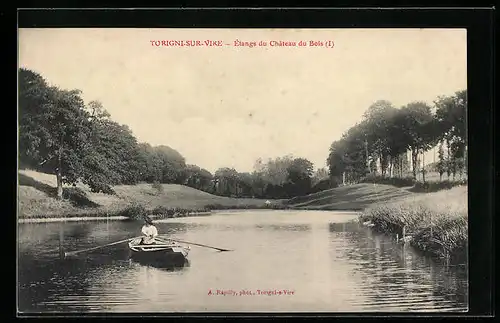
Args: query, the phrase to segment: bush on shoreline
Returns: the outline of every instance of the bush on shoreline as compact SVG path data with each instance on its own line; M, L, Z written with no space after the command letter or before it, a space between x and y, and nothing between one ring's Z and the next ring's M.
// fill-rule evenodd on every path
M158 206L152 209L149 209L138 203L134 203L124 208L117 210L109 210L97 209L93 210L87 209L83 209L76 212L68 212L61 214L45 214L26 216L20 216L20 218L27 219L61 218L88 217L96 217L117 216L127 217L131 220L136 220L140 221L144 219L144 215L148 215L153 218L159 219L181 217L186 217L191 215L195 215L209 213L216 210L247 209L289 209L293 208L281 204L261 205L255 205L247 204L235 205L209 204L202 208L193 209L189 209L177 207L172 207Z
M213 204L209 204L205 206L209 210L221 210L242 209L290 209L291 207L281 204L272 203L268 205L259 205L247 204L231 205Z
M145 216L148 212L146 208L140 204L134 204L130 206L129 206L124 209L119 211L115 214L113 215L120 216L124 216L132 220L143 220Z
M197 214L201 213L210 212L211 211L205 208L201 209L189 209L174 207L175 208L170 208L163 206L158 206L153 209L153 210L149 212L153 217L162 219L164 218L185 217L190 215L191 214Z

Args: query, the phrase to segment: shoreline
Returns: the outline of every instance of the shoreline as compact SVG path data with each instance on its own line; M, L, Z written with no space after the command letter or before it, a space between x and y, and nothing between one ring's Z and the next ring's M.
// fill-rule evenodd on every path
M107 216L109 217L103 216L79 216L75 217L64 217L42 218L18 218L18 224L33 223L39 223L60 222L84 222L88 221L119 220L127 220L130 218L123 216Z
M229 209L213 210L206 212L196 212L181 214L175 214L171 216L161 216L149 215L153 220L158 223L166 222L181 218L201 216L208 216L220 213L231 212L274 211L305 211L318 213L325 212L341 212L352 213L354 217L353 220L356 221L372 230L392 238L396 236L395 244L407 244L419 251L447 262L448 263L467 263L467 250L458 245L448 243L444 241L436 244L436 238L452 234L456 235L456 231L468 226L464 224L457 223L448 228L432 226L434 230L434 238L430 227L426 225L418 228L414 228L405 234L405 228L408 226L395 219L391 220L373 213L377 213L381 206L372 205L360 210L299 209L295 208L284 210L280 209L276 210L271 208L267 209L258 208L252 209L247 208L243 209ZM127 216L98 216L78 216L43 218L18 218L18 224L31 224L73 222L108 221L137 221ZM398 218L401 216L396 209L392 209L392 213ZM421 213L415 210L415 215ZM431 230L431 235L426 231ZM385 204L382 208L388 207ZM400 223L393 223L394 220Z
M363 211L362 209L319 209L297 208L278 209L257 207L255 208L245 208L223 209L216 209L204 212L190 212L185 215L177 215L164 217L160 217L153 215L149 216L155 221L170 219L201 216L207 216L219 213L230 212L264 211L266 210L271 211L297 211L322 212L339 212L354 213L360 216ZM83 215L79 216L65 216L55 215L52 217L18 217L17 224L40 223L63 222L76 222L99 221L109 221L107 220L118 221L129 220L134 221L134 219L124 216L108 216L104 215L86 216Z
M94 216L68 216L70 217L59 216L40 218L29 218L18 217L18 224L31 223L38 223L61 222L78 222L97 221L114 220L112 221L127 220L133 221L135 220L125 216L113 216L98 215ZM178 218L186 217L201 216L207 216L212 214L214 212L193 212L186 215L167 217L161 217L149 216L154 220L158 220Z

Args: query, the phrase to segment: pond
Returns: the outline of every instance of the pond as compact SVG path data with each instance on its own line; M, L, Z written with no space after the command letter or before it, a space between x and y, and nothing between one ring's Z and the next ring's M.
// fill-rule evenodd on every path
M130 259L128 247L125 243L78 254L73 257L61 258L57 250L61 244L65 251L81 250L140 235L141 223L129 221L102 221L19 224L18 237L18 309L22 312L148 312L340 312L463 312L467 310L468 298L467 272L465 266L446 266L421 254L410 247L397 244L391 239L359 224L355 212L291 211L260 210L256 211L222 211L209 216L167 219L156 224L159 232L178 239L233 250L224 252L192 245L188 263L183 266L168 268L157 268L136 263Z

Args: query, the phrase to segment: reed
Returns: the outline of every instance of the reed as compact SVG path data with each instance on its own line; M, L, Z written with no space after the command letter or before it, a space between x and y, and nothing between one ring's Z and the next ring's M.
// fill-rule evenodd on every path
M467 187L461 186L448 190L431 193L413 195L405 197L393 202L381 204L376 204L364 210L360 217L360 221L372 223L375 230L400 237L407 234L409 243L416 248L440 257L463 261L466 257L467 251L468 229L467 194Z

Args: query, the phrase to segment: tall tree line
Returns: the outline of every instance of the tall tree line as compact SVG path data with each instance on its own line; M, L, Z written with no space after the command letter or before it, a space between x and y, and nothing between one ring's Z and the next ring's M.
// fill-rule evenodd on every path
M431 107L424 102L412 102L398 109L393 106L391 102L384 100L377 101L368 108L361 121L346 131L339 140L335 141L331 145L327 162L331 178L336 184L360 181L369 174L387 177L407 177L410 170L410 176L417 180L417 175L421 173L425 183L425 167L420 167L420 163L425 166L425 153L434 147L439 146L439 161L436 166L441 176L445 173L453 175L467 171L467 135L466 130L467 90L461 90L450 96L440 96Z
M241 173L232 168L221 168L216 171L214 175L214 192L219 195L267 198L277 199L303 195L310 193L314 186L322 180L328 177L327 169L319 169L314 172L314 167L313 163L304 158L287 155L264 161L261 159L256 160L253 172L249 172Z
M62 196L62 183L75 184L80 181L89 186L92 191L99 192L112 193L112 186L120 184L135 184L139 182L183 183L186 175L185 158L172 148L165 146L153 147L146 143L138 143L128 126L119 124L111 119L109 114L100 102L94 101L85 104L78 90L64 90L50 84L38 73L25 69L19 70L19 157L21 166L56 175L58 197Z
M82 98L80 90L65 90L49 84L39 73L26 69L19 70L19 158L21 166L56 175L57 181L57 196L62 199L63 184L76 185L77 181L87 184L93 192L113 193L113 186L122 184L131 185L141 182L156 184L161 183L172 183L186 185L218 195L242 197L285 198L308 193L313 186L328 176L327 169L321 169L314 173L312 163L306 159L287 156L257 162L252 173L241 173L232 168L220 168L214 174L196 165L186 164L185 158L177 151L165 145L153 146L147 143L139 143L129 128L114 121L100 102L92 101L86 104Z

